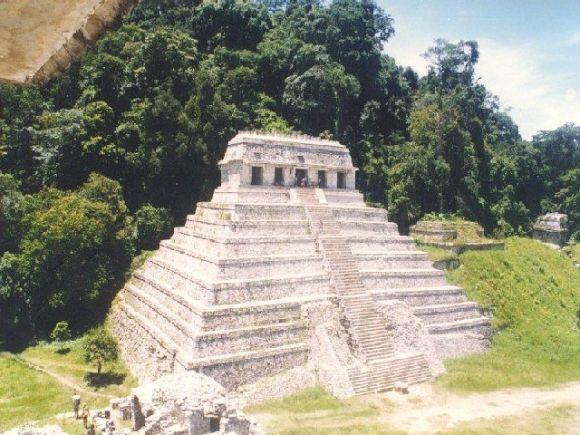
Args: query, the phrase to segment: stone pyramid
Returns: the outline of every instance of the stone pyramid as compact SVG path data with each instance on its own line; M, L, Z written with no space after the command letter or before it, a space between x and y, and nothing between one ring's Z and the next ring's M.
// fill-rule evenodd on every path
M212 377L230 390L294 368L314 367L319 381L338 397L392 389L397 382L414 383L431 379L442 358L483 350L489 335L490 320L468 299L462 289L447 284L443 272L432 267L425 253L417 251L411 238L399 235L395 224L388 221L386 210L367 206L355 186L355 171L348 149L337 142L302 136L289 136L242 132L231 140L220 164L222 179L210 202L197 203L196 213L166 241L126 285L112 311L111 322L129 366L144 381L168 372L198 371Z

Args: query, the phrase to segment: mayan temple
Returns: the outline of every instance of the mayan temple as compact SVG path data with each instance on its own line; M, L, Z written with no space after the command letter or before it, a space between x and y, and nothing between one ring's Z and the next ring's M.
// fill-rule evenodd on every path
M198 371L213 378L230 390L269 377L281 376L290 369L310 371L322 385L338 397L392 389L397 382L410 384L428 380L442 370L441 359L483 350L488 342L490 321L473 302L468 301L462 289L447 284L443 272L433 268L425 253L417 251L412 238L399 235L396 224L389 222L386 210L367 206L355 186L355 169L347 148L338 142L303 136L289 136L242 132L230 141L221 164L221 183L210 202L198 203L195 214L188 217L184 227L176 228L171 239L162 241L159 249L135 274L122 291L111 313L111 322L129 366L143 381L170 372Z

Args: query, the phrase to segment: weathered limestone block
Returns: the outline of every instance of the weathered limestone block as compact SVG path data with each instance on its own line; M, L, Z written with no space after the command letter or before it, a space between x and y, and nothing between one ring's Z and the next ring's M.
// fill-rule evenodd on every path
M240 404L236 399L228 396L222 386L207 376L192 372L186 376L180 375L163 376L154 382L146 384L134 389L130 401L132 408L132 414L140 416L139 422L134 425L134 430L147 435L164 434L168 433L203 434L216 432L223 433L232 433L240 435L252 435L260 433L256 423L253 419L246 417L239 408Z
M109 314L109 323L113 332L123 344L121 348L122 357L127 364L140 381L150 381L162 375L172 373L176 370L175 351L159 340L155 339L153 333L144 329L145 325L132 318L128 312L126 307L114 306Z
M560 248L565 245L568 237L568 218L566 214L558 213L547 213L549 214L542 215L538 217L533 227L533 238L549 245L553 247Z
M415 225L411 226L409 232L412 237L416 237L426 240L424 241L442 242L446 242L454 240L457 238L457 232L451 223L442 221L418 221Z
M340 331L340 327L335 324L319 325L315 329L311 339L312 353L312 357L315 362L317 369L317 374L320 384L333 395L339 398L344 398L349 397L355 394L353 387L348 375L347 366L352 365L355 361L347 342L347 337Z
M415 225L410 228L410 235L418 241L427 245L447 250L457 254L470 250L500 250L504 249L504 242L486 238L484 234L484 230L478 223L470 221L418 221Z
M297 393L306 388L313 387L320 384L316 366L311 359L303 365L294 367L272 376L260 378L254 382L241 386L236 392L239 396L239 401L245 405L252 405L271 400L282 398L289 395Z
M437 376L445 372L445 369L441 359L437 353L435 340L430 334L427 327L418 317L414 315L412 308L404 302L399 300L378 302L378 309L383 315L394 344L395 353L422 352L426 360L433 375Z

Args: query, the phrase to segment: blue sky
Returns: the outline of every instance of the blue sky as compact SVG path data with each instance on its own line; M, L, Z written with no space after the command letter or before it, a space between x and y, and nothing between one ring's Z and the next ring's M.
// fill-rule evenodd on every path
M475 73L491 92L498 96L503 108L507 110L520 128L520 133L528 139L539 130L556 128L566 122L573 122L580 125L580 0L527 0L435 0L431 1L409 0L377 0L378 4L395 19L395 36L384 45L384 51L395 58L399 64L412 67L422 75L427 71L427 63L421 56L438 36L453 42L470 39L478 41L480 46L480 59Z

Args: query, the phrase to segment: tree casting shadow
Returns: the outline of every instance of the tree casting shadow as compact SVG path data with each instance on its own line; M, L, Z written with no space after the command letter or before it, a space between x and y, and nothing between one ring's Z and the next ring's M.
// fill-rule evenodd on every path
M84 381L91 387L96 389L108 386L109 385L120 385L125 381L126 374L124 374L113 372L105 372L99 373L89 372L84 375Z

